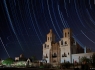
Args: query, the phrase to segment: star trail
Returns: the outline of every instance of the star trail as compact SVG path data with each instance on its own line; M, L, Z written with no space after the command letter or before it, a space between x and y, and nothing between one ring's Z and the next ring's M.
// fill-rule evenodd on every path
M20 54L24 54L26 58L27 57L30 57L34 55L39 59L42 59L42 45L46 40L46 36L50 29L54 30L53 31L56 35L56 42L58 42L63 36L63 29L66 28L71 28L73 32L73 38L83 47L88 47L92 49L92 51L95 51L95 0L0 0L0 58L4 59L10 57L14 58L15 57L19 56Z

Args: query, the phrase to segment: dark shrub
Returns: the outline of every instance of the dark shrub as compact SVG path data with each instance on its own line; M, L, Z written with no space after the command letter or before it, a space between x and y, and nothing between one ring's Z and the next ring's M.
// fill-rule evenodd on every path
M63 68L70 68L71 64L68 62L64 62L66 63L62 63L61 66Z

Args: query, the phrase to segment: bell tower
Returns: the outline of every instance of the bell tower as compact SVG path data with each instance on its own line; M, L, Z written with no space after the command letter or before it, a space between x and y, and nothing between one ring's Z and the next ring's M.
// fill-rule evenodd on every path
M72 36L72 30L69 28L67 28L63 30L63 37L66 38L71 38Z
M63 37L61 41L60 42L61 48L60 46L61 50L61 62L63 62L63 63L67 61L67 62L71 62L71 44L72 34L72 30L69 28L67 28L63 30Z
M47 42L55 42L55 35L52 31L52 29L50 29L50 31L47 35Z
M66 46L70 47L71 45L72 34L72 30L69 28L67 28L63 30L63 40L64 38L63 42L64 46Z
M52 31L52 29L50 29L49 33L47 35L47 40L43 45L43 59L47 61L47 63L50 63L50 50L52 46L52 43L56 42L55 41L55 35Z

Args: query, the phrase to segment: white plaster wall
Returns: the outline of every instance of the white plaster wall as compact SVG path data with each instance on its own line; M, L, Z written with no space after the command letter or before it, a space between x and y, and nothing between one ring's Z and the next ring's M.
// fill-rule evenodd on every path
M71 62L71 61L70 57L71 59L70 51L69 47L65 46L66 47L61 48L61 63L65 61L63 60ZM62 57L62 54L64 54L64 51L66 53L67 57ZM69 51L69 56L68 54Z
M48 61L46 62L49 63L49 49L44 49L43 54L43 56L46 56L47 53L48 58L43 58Z
M79 62L79 57L80 55L80 59L85 56L85 57L90 58L90 56L92 56L94 52L90 52L92 53L84 53L76 54L72 54L72 64L73 62L73 58L75 62L76 61Z
M51 46L51 42L49 41L50 42L45 42L46 45L49 45L48 49L47 46L45 49L44 47L44 43L43 46L43 55L44 57L47 53L48 58L44 58L47 60L47 63L50 63L50 52Z
M61 63L63 63L65 59L65 62L67 61L71 62L71 57L70 52L71 54L70 47L70 39L69 38L62 38L61 40L63 39L63 45L61 45L61 41L60 41L59 42L61 50ZM67 57L62 57L62 53L63 54L66 53ZM67 45L66 47L64 42L67 41ZM68 54L69 52L69 56Z

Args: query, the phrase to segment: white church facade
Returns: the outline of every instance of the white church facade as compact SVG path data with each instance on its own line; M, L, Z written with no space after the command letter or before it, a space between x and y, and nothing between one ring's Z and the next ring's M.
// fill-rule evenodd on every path
M43 58L41 59L45 59L47 62L48 63L54 64L58 64L62 63L67 62L73 63L74 61L79 62L81 57L85 57L84 56L88 58L92 58L91 57L93 54L89 48L89 50L85 48L85 49L80 46L74 39L72 36L72 30L69 28L65 28L67 29L63 29L63 38L60 38L62 39L58 42L55 42L55 35L52 30L51 28L50 31L47 35L47 40L43 45Z

